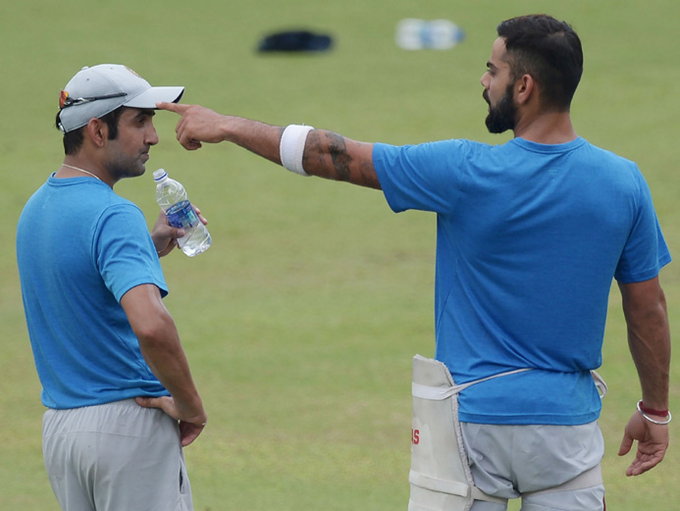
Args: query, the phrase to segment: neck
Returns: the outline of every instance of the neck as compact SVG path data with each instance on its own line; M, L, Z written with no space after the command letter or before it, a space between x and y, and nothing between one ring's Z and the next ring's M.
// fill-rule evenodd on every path
M107 178L107 174L103 171L101 167L93 162L82 158L76 158L67 156L59 169L54 176L60 178L85 177L90 177L106 183L112 186L112 185Z
M520 137L533 142L545 144L558 144L570 142L578 137L572 125L569 112L549 112L534 116L525 116L519 119L514 130L515 137Z

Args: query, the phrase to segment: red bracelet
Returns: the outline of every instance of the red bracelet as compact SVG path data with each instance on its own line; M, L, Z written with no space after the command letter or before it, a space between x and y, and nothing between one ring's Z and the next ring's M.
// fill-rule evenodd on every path
M658 410L649 408L644 405L642 401L639 402L639 407L641 411L647 414L663 417L667 417L669 413L669 409L663 410Z

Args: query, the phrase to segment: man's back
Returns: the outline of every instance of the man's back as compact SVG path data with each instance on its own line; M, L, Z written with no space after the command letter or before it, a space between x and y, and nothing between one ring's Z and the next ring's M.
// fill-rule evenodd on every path
M374 160L384 192L394 210L420 209L438 212L436 307L437 358L446 363L459 384L523 366L537 370L474 386L460 395L461 419L474 422L572 424L590 422L598 417L600 404L588 372L599 366L609 290L613 276L624 282L651 279L669 258L659 231L647 186L633 163L591 145L581 138L565 144L547 145L516 139L497 147L457 139L404 148L376 145ZM659 247L658 252L647 250L650 245Z

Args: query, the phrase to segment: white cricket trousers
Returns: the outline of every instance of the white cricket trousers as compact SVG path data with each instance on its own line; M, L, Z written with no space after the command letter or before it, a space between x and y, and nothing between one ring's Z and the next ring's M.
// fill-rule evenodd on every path
M43 416L43 457L52 488L62 509L67 511L193 511L190 485L186 471L177 422L160 410L143 408L132 399L105 404L65 410L48 409Z
M602 511L605 491L601 481L569 488L567 482L590 470L598 470L604 451L604 441L597 421L588 424L573 426L530 425L522 426L461 423L463 436L475 485L489 495L505 499L522 498L522 511ZM470 511L506 511L507 505L489 502L475 501Z

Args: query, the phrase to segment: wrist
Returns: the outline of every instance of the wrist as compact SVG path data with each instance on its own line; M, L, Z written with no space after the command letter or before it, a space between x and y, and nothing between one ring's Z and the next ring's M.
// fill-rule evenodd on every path
M236 121L235 119L228 116L221 116L218 125L218 136L222 142L233 142L234 135L232 133L230 129Z
M637 402L637 410L642 417L644 419L648 422L658 425L665 425L669 424L672 420L672 415L668 409L664 410L653 409L645 406L641 400Z
M661 417L667 417L669 413L669 409L664 409L654 408L647 406L642 399L639 403L639 407L641 411L649 415L653 415Z

